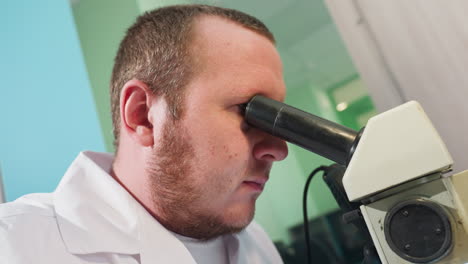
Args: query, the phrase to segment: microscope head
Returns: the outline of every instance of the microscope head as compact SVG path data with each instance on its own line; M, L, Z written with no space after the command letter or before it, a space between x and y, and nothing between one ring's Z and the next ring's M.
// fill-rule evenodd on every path
M350 201L361 203L360 212L365 221L381 261L385 263L465 263L468 257L466 249L468 245L467 221L468 201L467 194L468 172L451 175L445 175L451 168L453 161L444 143L419 104L413 101L378 115L369 120L343 176L343 186Z
M364 201L383 192L407 182L429 175L450 170L453 160L445 145L422 108L417 102L411 101L374 117L369 120L359 141L343 177L343 185L350 201Z

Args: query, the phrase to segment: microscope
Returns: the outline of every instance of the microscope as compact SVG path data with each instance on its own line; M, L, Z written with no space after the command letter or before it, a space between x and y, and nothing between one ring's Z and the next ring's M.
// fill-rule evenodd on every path
M250 125L336 162L326 174L324 178L341 208L345 211L343 218L346 223L352 223L364 230L369 238L369 243L364 250L365 263L402 264L411 263L468 264L468 171L450 175L453 161L444 143L419 103L412 101L375 116L370 119L365 127L358 132L279 102L257 95L246 104L244 113L246 122Z

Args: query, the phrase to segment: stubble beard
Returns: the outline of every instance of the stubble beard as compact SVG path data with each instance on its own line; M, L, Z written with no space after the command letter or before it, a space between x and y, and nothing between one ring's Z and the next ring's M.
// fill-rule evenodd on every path
M212 192L215 190L203 190L202 186L197 186L194 182L192 175L195 159L195 151L190 141L190 137L187 131L180 123L169 118L163 128L162 140L160 146L152 150L152 156L147 165L153 204L157 211L156 215L153 215L161 224L171 231L184 236L204 240L209 240L225 234L231 234L240 232L251 222L254 212L242 223L232 224L228 224L223 219L221 213L205 212L201 209L203 205L203 194L207 192Z

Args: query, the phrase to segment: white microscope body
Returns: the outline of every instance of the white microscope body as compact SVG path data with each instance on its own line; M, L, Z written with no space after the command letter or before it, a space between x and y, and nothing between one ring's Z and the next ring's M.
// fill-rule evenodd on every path
M362 202L360 209L382 263L394 264L407 263L468 263L468 171L453 175L448 175L453 161L445 145L420 105L416 102L412 101L371 118L366 126L343 177L343 185L350 202Z

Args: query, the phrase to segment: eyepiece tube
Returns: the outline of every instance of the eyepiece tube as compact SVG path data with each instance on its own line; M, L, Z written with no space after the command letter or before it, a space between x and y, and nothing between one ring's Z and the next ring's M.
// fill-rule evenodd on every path
M258 95L252 98L246 105L244 116L248 124L275 136L297 145L342 165L347 165L354 143L358 136L358 132L351 129L290 106L286 104Z

